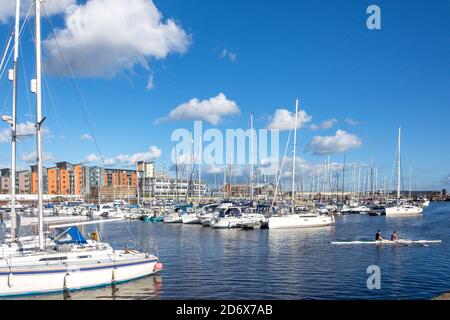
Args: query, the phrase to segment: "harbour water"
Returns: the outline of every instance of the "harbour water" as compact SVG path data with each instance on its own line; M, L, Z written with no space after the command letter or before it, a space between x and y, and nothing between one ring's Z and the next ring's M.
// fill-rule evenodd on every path
M351 215L338 217L335 226L321 228L282 230L256 230L246 231L238 229L220 230L194 225L151 223L138 221L116 222L100 225L100 231L105 240L110 241L113 246L119 248L136 245L158 255L164 264L164 269L161 274L111 287L70 293L27 297L27 299L430 299L450 290L450 203L432 203L420 217L388 218L384 216ZM383 237L388 237L393 230L397 230L401 239L438 239L444 242L436 245L388 246L362 245L336 246L329 243L335 240L372 240L378 228L382 230ZM378 265L381 271L381 290L371 290L367 289L367 266ZM85 232L93 231L92 226L86 226Z

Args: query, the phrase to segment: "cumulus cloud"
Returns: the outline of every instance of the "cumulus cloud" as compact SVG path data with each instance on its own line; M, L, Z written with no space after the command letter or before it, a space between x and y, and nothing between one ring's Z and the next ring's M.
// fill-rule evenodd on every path
M205 172L208 174L223 174L225 167L223 166L211 165L207 165L205 169Z
M91 163L99 162L101 159L98 155L94 154L88 154L85 158L86 162Z
M112 158L105 159L105 165L111 166L113 165L120 166L118 165L125 166L132 166L136 165L136 162L141 161L151 161L156 159L160 157L162 153L160 149L155 146L151 146L147 152L143 152L132 154L134 155L122 154L118 155Z
M291 112L286 109L276 109L274 116L271 117L271 121L267 128L271 130L277 130L284 131L289 130L294 127L295 113ZM300 110L297 115L297 129L302 128L305 124L310 122L313 118L307 114L305 110Z
M450 173L448 176L443 179L444 186L445 185L450 185Z
M24 138L35 135L36 131L36 128L34 123L28 121L24 123L18 123L17 126L17 134L19 138ZM0 131L0 143L7 143L11 142L11 128L7 128ZM43 134L48 135L50 131L46 128L42 128L42 132Z
M221 54L219 56L220 59L227 59L233 62L235 62L237 59L237 54L233 52L226 48L221 52Z
M319 125L315 124L310 125L310 129L314 131L321 130L326 130L332 128L338 121L337 119L333 118L334 119L329 119L324 121L320 124Z
M331 154L342 153L348 150L357 148L361 147L362 143L360 139L356 135L350 134L342 130L337 130L335 136L315 136L311 141L306 147L306 149L312 151L316 155L327 155Z
M130 70L137 65L149 70L149 59L163 59L172 53L185 53L190 44L191 38L173 19L164 19L152 0L130 0L126 1L108 0L88 0L87 2L75 5L65 12L64 18L65 22L64 28L56 30L55 34L46 39L44 43L47 65L47 70L58 75L67 75L66 62L76 75L88 77L112 77L125 70Z
M152 75L150 75L147 82L146 89L149 91L153 90L155 86L154 85L154 76Z
M92 141L94 140L92 136L90 134L84 133L86 134L81 135L80 139L86 141Z
M167 120L202 120L210 123L216 125L221 121L224 116L239 114L240 111L238 106L235 101L229 100L222 92L220 94L207 100L201 100L194 98L189 101L178 106L169 113L167 117L158 119L156 122L157 124Z
M346 118L345 122L349 125L351 126L355 126L359 124L360 123L356 120L352 118Z
M28 163L35 163L36 161L36 151L33 151L29 153L23 153L21 156L21 160ZM53 154L44 152L43 155L43 162L46 163L53 162L54 158Z
M48 1L42 2L42 6L46 14L50 16L63 13L71 7L71 5L75 4L77 0L46 0ZM5 23L11 18L15 17L15 9L16 1L10 0L0 0L0 23ZM21 14L26 15L28 11L31 7L33 3L33 0L21 0Z

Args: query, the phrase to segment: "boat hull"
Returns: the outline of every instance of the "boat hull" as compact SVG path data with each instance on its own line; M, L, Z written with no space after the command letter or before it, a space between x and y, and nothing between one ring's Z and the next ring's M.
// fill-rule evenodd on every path
M4 268L0 270L0 296L10 296L33 295L56 292L79 290L105 286L128 281L147 276L157 272L155 265L159 262L155 259L146 259L146 260L97 266L99 265L94 265L79 267L74 266L70 267L51 267L36 269L37 270L14 268L11 270Z
M201 224L201 222L199 218L196 214L190 214L186 215L183 215L181 219L183 224Z
M393 207L390 207L386 208L386 216L392 217L399 216L408 216L421 215L423 211L423 208L417 207L412 207L414 206L408 207L397 206Z
M276 229L299 228L306 228L328 226L334 224L334 220L333 216L326 216L322 215L316 216L308 216L302 217L304 216L293 214L295 215L289 215L276 217L270 217L268 221L268 229Z

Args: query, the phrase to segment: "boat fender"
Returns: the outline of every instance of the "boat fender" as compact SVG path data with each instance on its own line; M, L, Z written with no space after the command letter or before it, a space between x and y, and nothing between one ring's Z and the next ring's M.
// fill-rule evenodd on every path
M154 272L158 272L162 270L163 268L163 264L161 262L157 262L154 267L153 270Z
M113 283L117 281L117 272L118 272L116 267L113 268L112 277L112 281Z
M69 272L67 272L64 277L64 289L66 290L70 288L70 278L71 276Z
M13 274L11 271L8 275L8 286L10 289L13 285Z

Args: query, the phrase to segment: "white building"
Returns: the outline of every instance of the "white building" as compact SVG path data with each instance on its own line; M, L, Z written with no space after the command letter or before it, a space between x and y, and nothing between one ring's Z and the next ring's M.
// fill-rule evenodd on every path
M185 198L189 188L189 197L196 197L200 194L202 197L206 195L207 186L206 181L201 181L200 184L198 180L192 180L189 187L189 180L183 179L176 179L172 177L164 175L157 175L150 178L145 178L140 180L140 184L141 196L143 192L143 197L164 198L174 198L174 199L178 196L179 199Z

